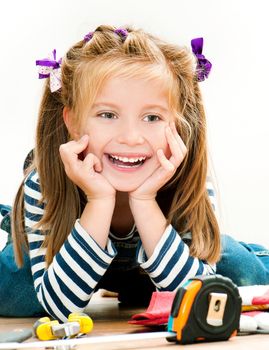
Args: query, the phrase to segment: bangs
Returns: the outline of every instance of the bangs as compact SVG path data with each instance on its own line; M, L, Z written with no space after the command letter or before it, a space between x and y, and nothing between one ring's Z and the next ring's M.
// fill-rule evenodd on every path
M92 61L81 63L76 72L74 82L74 91L76 91L76 99L74 102L73 110L76 117L76 122L82 122L96 99L97 96L104 85L109 79L119 77L126 79L136 78L146 80L156 80L161 82L164 90L167 94L169 107L172 111L179 111L179 86L176 78L168 68L166 63L162 62L150 62L137 57L115 58L102 57Z

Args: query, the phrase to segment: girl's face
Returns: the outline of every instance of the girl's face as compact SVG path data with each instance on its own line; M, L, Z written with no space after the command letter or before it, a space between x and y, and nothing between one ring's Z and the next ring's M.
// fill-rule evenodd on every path
M90 138L86 154L90 152L95 154L102 162L102 173L117 191L131 192L140 186L160 165L156 153L157 149L162 149L167 157L171 156L165 133L165 128L173 118L168 103L168 97L160 80L146 80L135 78L129 78L115 77L108 80L100 91L93 105L89 111L81 135L88 134Z

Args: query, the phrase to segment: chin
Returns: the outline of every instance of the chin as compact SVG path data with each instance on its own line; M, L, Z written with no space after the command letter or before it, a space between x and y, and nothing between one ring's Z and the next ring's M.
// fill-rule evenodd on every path
M132 192L136 190L140 185L140 184L133 185L131 184L112 184L116 191L123 192Z
M132 192L136 190L145 180L143 179L138 179L135 175L134 177L127 179L121 179L113 177L109 178L110 177L107 178L116 191L123 192Z
M126 173L120 174L111 174L111 172L105 172L104 170L103 174L116 191L123 192L130 192L135 191L138 187L142 185L142 184L145 180L147 176L139 176L136 174L124 174Z

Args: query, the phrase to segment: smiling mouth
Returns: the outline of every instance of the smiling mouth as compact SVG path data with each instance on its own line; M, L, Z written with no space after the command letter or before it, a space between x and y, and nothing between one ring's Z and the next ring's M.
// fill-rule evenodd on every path
M107 156L110 162L118 167L123 168L137 168L143 165L147 158L146 156L136 157L126 157L118 156L110 154L107 154Z

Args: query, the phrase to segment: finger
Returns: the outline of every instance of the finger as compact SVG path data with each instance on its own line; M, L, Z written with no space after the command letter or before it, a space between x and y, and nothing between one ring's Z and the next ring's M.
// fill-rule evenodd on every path
M167 141L168 143L172 154L169 160L177 167L179 166L185 156L186 152L186 147L178 134L177 133L177 137L169 126L166 129L166 133Z
M83 167L87 169L91 174L94 174L96 172L101 172L102 170L102 165L100 159L93 154L94 153L89 153L85 158L83 162Z
M165 171L170 173L175 171L175 167L173 163L169 160L166 157L162 149L158 149L160 150L157 150L157 155L161 165Z
M76 155L80 154L83 150L85 150L87 146L89 141L89 137L88 135L84 135L77 141L70 141L64 144L60 145L59 151L60 151L61 156L66 157L69 155Z
M170 125L171 130L182 151L183 154L187 153L187 148L185 144L179 134L176 128L175 122L172 122Z
M180 164L183 158L183 154L179 145L175 137L172 132L171 128L167 126L166 131L166 136L169 147L171 152L171 156L169 159L176 167Z
M70 175L74 172L75 172L79 171L77 170L78 166L83 162L79 159L79 154L87 147L88 143L88 137L86 134L84 138L83 136L79 141L71 141L65 144L62 144L59 149L60 156L63 162L65 169L66 173Z

